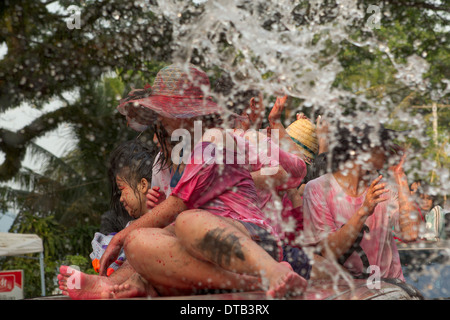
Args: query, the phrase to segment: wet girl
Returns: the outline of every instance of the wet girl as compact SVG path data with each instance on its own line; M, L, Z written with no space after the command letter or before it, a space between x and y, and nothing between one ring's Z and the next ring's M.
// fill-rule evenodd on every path
M157 148L149 142L145 142L138 139L124 142L114 149L110 155L108 174L111 185L111 210L119 212L123 207L132 219L126 226L128 226L147 212L147 195L152 191L154 195L158 190L151 190L152 167L157 153ZM63 272L58 276L63 294L68 295L75 299L79 298L84 299L107 298L111 296L114 286L122 283L134 272L129 266L122 251L119 258L107 269L107 277L100 277L78 273L79 280L83 279L84 286L79 288L67 286L67 277L63 276L67 271L67 267L62 267ZM92 242L93 250L90 256L93 260L94 269L100 269L99 261L112 237L114 233L106 235L97 232ZM154 292L148 292L154 295Z

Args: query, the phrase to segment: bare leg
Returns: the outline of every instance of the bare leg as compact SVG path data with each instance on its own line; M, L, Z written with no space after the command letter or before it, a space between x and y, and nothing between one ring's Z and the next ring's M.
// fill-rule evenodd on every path
M216 216L204 210L188 210L178 216L176 222L176 234L182 244L191 255L199 259L208 261L232 272L260 277L266 281L267 296L279 298L289 295L301 294L307 286L307 281L292 270L288 264L276 262L268 253L249 237L248 233L239 222L229 219Z
M170 295L182 293L193 293L197 289L232 289L248 291L261 289L259 278L241 275L228 271L204 260L197 259L188 253L173 232L173 228L160 229L156 228L135 229L127 238L124 247L127 259L133 267L144 279L150 283L163 295Z

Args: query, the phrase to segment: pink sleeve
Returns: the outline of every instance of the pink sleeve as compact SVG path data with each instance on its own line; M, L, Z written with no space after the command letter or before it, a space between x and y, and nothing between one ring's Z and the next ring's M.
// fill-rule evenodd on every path
M290 177L284 188L285 189L295 188L299 187L302 181L306 175L307 170L305 162L299 157L291 153L284 151L280 149L279 157L280 159L279 161L284 170L290 175Z
M202 189L207 188L210 184L212 180L213 175L211 173L213 170L213 165L209 165L203 166L200 164L187 164L182 177L175 188L172 191L172 195L177 197L184 201L186 205L190 208L196 208L195 203L199 202L198 201L198 197L200 197Z
M322 189L320 184L319 184L314 180L306 184L303 199L303 222L304 228L305 244L314 245L326 238L328 234L337 230L335 220L326 202L326 190Z
M282 149L275 143L269 138L261 143L268 143L270 150L270 155L264 152L259 154L260 162L264 165L275 166L279 165L288 173L290 177L286 184L285 184L277 189L283 189L297 188L306 175L307 170L306 165L302 158L294 154L287 152ZM277 158L274 154L279 156Z

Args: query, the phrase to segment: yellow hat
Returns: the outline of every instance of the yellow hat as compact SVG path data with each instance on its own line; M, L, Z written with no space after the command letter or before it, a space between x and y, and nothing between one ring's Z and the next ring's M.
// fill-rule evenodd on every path
M287 127L286 131L292 139L297 145L302 153L307 157L306 162L311 163L317 153L319 148L315 125L308 119L298 119Z

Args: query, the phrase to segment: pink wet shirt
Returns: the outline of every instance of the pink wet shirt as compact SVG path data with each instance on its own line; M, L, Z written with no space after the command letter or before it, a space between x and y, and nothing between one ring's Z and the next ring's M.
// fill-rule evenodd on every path
M367 192L357 197L351 197L345 193L332 174L329 173L307 183L304 191L303 204L304 241L306 245L314 245L327 238L328 234L335 232L349 220L363 204ZM388 200L377 205L372 215L364 222L369 228L369 234L365 233L360 245L367 256L371 266L378 266L380 271L380 278L397 278L405 281L401 267L400 259L393 235L393 228L398 231L398 198L394 192L390 191ZM361 274L363 267L362 261L357 254L353 253L344 264L351 274L357 276Z
M205 151L208 146L215 146L209 142L200 142L195 147L191 155L190 163L186 164L182 177L172 191L171 195L175 196L183 200L189 209L193 209L198 208L209 211L213 214L234 219L253 223L269 231L278 239L277 234L273 231L272 227L268 224L261 211L255 185L249 171L248 164L237 164L237 160L233 163L217 164L216 158L220 152L225 152L226 149L221 150L215 149L213 152Z

